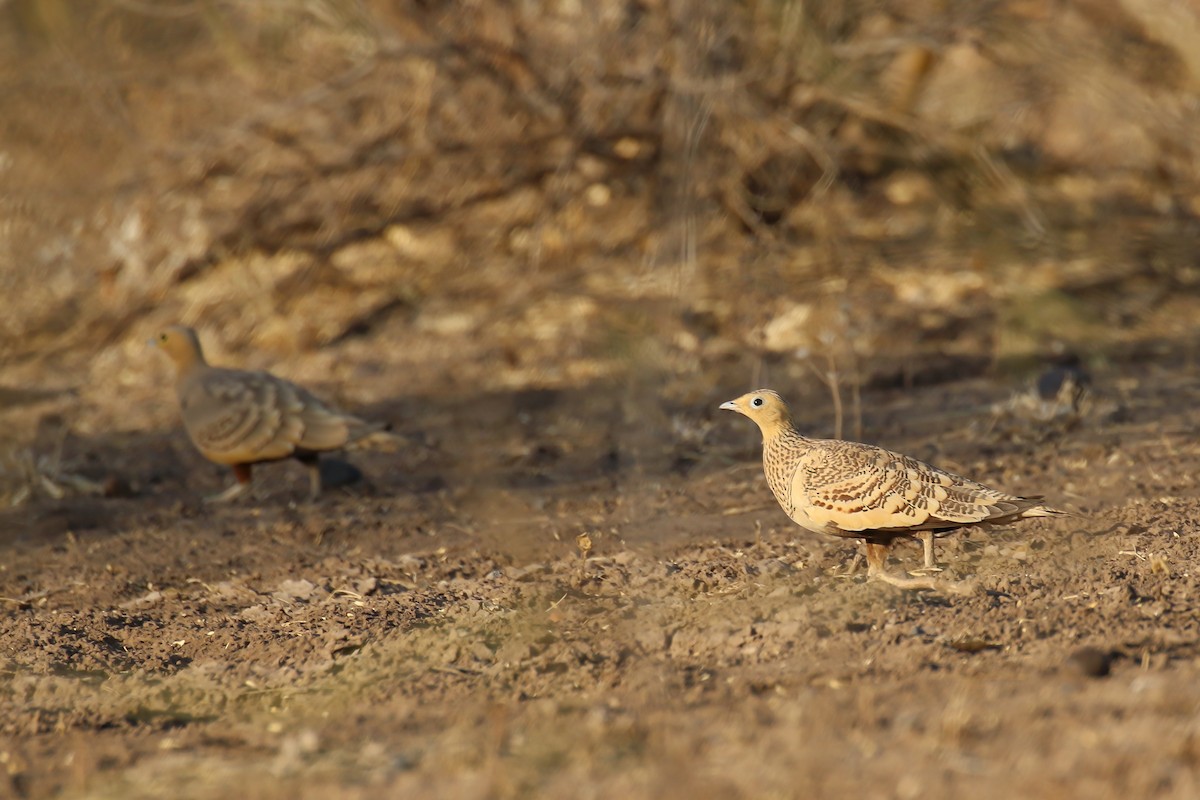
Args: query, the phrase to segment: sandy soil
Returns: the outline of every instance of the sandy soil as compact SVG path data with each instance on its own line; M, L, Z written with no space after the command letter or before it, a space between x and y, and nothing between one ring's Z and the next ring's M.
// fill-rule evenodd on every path
M423 443L348 456L369 476L310 505L299 466L263 469L254 500L215 510L198 501L226 477L191 453L178 430L87 446L86 457L123 478L132 496L39 502L3 516L15 530L0 577L4 601L2 747L8 791L15 796L222 796L234 789L257 797L474 796L876 796L1195 796L1199 730L1195 444L1190 415L1200 388L1174 370L1123 363L1097 374L1095 396L1109 403L1071 429L996 420L988 401L1005 401L1010 389L982 379L910 392L868 392L866 427L882 442L1021 492L1044 492L1080 516L952 537L942 550L948 575L977 577L981 590L966 599L899 591L848 572L854 548L796 530L768 496L747 420L714 411L718 396L677 411L682 422L705 432L699 445L646 443L636 463L588 420L620 419L625 390L612 386L483 397L413 398L371 409ZM920 564L916 544L895 548L895 569ZM819 432L826 412L815 402L802 421Z
M1200 796L1200 635L1197 524L1200 165L1200 11L1168 0L1099 2L590 2L454 3L401 0L139 4L11 0L0 8L0 678L0 797L521 798L1192 798ZM783 515L764 484L753 424L716 406L760 385L789 397L805 432L830 437L840 426L827 381L840 387L842 434L891 447L1015 493L1042 495L1074 515L952 536L939 549L947 577L975 579L976 594L950 597L866 583L852 544L804 534ZM194 452L179 426L166 363L144 343L173 322L196 325L214 363L270 369L359 414L392 422L398 435L338 455L365 475L309 503L304 469L291 463L258 469L254 496L224 508L201 503L230 477ZM1090 398L1075 415L1012 400L1064 353L1077 353L1093 378ZM919 565L918 546L895 547L894 571Z

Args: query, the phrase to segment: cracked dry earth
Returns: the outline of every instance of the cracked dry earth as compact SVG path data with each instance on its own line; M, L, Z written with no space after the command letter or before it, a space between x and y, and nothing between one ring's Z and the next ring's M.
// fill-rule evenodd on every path
M1196 381L1185 358L1171 371L1147 363L1115 365L1096 377L1113 410L1066 431L993 424L988 407L1009 389L986 380L865 396L873 440L1018 492L1042 492L1079 515L954 536L939 549L950 577L977 576L977 594L950 598L865 583L848 544L800 532L773 503L758 467L758 442L741 420L714 411L722 397L676 410L704 433L701 445L583 434L580 421L621 405L621 388L600 386L489 402L467 397L433 415L420 397L375 410L428 437L430 446L350 453L369 480L307 504L300 467L264 468L252 502L207 509L197 499L227 478L189 452L179 430L148 433L143 441L68 441L68 449L131 478L133 497L44 500L4 513L2 524L13 532L0 574L4 621L0 644L0 794L17 797L728 797L1195 797L1200 791L1200 624L1197 617ZM827 404L814 393L799 423L820 434ZM895 547L892 568L916 567L921 553L916 544Z

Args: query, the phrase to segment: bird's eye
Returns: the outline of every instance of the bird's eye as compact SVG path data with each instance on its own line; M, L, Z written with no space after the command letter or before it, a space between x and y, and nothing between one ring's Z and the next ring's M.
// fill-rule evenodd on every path
M751 402L752 407L759 407L763 406L764 402L761 397L755 397Z
M165 342L168 340L168 334L166 333L161 333L160 336L160 341Z

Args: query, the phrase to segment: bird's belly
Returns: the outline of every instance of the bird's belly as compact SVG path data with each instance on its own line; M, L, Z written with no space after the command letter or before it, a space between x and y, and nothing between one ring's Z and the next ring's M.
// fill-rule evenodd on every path
M839 536L853 535L839 529L824 521L815 520L807 514L803 508L793 505L785 505L784 509L791 520L801 527L809 531L817 533Z
M226 446L214 446L207 442L198 441L196 437L192 437L193 443L205 458L215 463L225 465L264 463L286 459L294 456L295 448L289 442L267 447Z

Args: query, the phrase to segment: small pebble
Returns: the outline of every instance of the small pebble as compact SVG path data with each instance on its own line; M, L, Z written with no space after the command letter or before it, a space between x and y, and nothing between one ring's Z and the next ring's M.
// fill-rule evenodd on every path
M1099 678L1108 676L1111 670L1112 654L1108 651L1104 651L1091 646L1079 648L1067 658L1067 665L1087 677Z

